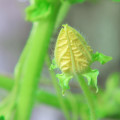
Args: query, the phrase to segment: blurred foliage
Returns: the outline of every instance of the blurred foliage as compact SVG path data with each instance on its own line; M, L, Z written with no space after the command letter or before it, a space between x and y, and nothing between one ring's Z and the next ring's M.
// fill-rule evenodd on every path
M74 4L77 3L81 3L86 1L84 0L69 0L70 3Z
M41 71L44 63L44 59L47 64L48 70L51 63L49 56L45 59L47 55L47 51L51 37L56 28L58 28L65 16L69 8L72 4L85 2L85 0L67 0L67 2L64 0L30 0L31 5L26 8L26 20L33 22L33 25L31 33L27 43L25 47L15 68L14 75L12 79L5 76L0 76L0 87L10 91L9 95L0 103L0 120L29 120L33 106L36 100L41 103L42 103L58 108L62 110L67 120L78 120L80 116L84 120L88 120L90 111L85 99L82 94L74 94L70 92L67 92L65 97L62 96L60 87L58 84L54 71L50 71L50 76L51 76L54 88L55 88L56 94L50 93L49 91L45 91L38 88L38 85ZM116 118L120 119L120 114L119 110L120 106L120 73L113 73L107 78L105 90L100 89L98 94L91 93L92 98L95 103L94 109L96 110L95 115L96 113L97 118ZM111 59L99 53L96 53L94 56L95 60L99 61L103 64ZM96 70L96 76L94 76L90 73L88 78L90 84L92 80L92 83L97 87L96 77L98 73ZM102 58L102 63L101 61Z
M27 20L32 22L37 21L39 21L41 19L47 18L48 15L50 15L52 4L51 5L48 1L47 3L47 0L42 1L38 0L35 0L35 3L31 5L26 9L26 14L27 12L26 16L27 14L26 19Z
M5 120L4 117L5 116L0 116L0 120Z

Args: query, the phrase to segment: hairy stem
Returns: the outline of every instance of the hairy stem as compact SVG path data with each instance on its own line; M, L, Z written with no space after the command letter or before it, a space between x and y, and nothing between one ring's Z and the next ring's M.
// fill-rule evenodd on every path
M90 109L90 115L91 113L90 119L93 120L97 120L96 117L95 109L94 102L93 97L92 99L92 94L91 94L89 89L83 77L82 76L75 73L74 74L80 85L86 99L88 103L88 105Z

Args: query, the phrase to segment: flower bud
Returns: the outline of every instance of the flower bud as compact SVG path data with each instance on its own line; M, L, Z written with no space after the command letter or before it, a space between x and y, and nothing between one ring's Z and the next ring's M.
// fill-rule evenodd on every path
M64 28L62 28L59 34L56 45L54 54L56 63L59 68L60 68L63 73L68 73L73 74L74 72L78 73L82 73L86 71L86 70L90 68L89 67L91 63L92 59L92 50L90 46L88 46L85 40L81 34L79 33L74 29L66 24L67 25L63 25Z

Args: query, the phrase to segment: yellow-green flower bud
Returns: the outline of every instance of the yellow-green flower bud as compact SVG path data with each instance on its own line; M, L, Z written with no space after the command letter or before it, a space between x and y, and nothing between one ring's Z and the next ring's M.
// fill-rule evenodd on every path
M62 72L62 74L58 74L56 75L59 80L59 83L63 90L64 93L65 89L69 89L69 82L72 77L76 74L80 74L82 76L87 78L88 80L88 84L91 85L95 86L97 90L95 91L98 91L97 82L97 78L99 74L99 71L95 69L96 70L92 70L90 67L90 66L94 61L98 61L102 64L104 64L111 60L112 58L103 54L98 52L94 53L90 46L88 46L83 36L74 29L66 24L67 25L63 25L63 27L60 32L58 36L57 42L55 47L54 58L53 63L50 68L52 69L59 68Z
M56 63L59 68L60 68L63 73L69 73L71 74L75 72L78 73L82 73L88 69L92 60L92 51L91 47L87 45L86 41L84 39L81 34L80 34L74 29L66 24L67 25L62 25L65 27L63 28L62 28L59 34L56 45L54 54Z

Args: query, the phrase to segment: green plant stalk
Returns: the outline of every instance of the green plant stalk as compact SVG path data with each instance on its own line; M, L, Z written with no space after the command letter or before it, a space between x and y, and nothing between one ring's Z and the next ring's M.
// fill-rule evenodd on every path
M42 104L51 105L49 106L54 107L60 109L61 109L61 108L58 98L55 94L50 93L47 91L42 90L38 89L36 93L36 101ZM9 93L10 89L11 91L14 85L14 80L6 76L0 75L0 88L2 88L8 91ZM82 110L81 106L85 103L81 102L83 101L82 98L83 100L82 95L80 99L77 97L80 97L75 95L73 96L77 102L78 110ZM105 118L115 118L115 115L118 119L120 118L120 114L116 113L118 114L115 114L111 115L110 113L106 111L106 113L104 117ZM72 107L69 102L69 99L68 98L64 98L64 101L67 107L67 110L68 108L71 112L72 111ZM102 113L103 109L99 109L99 106L98 109L100 113L101 111ZM101 114L99 115L98 113L98 117L101 118ZM100 100L102 96L101 95L99 96L100 98ZM99 97L97 101L99 103ZM106 104L105 102L104 104ZM111 108L112 110L112 107ZM103 119L103 116L102 117Z
M90 109L90 115L91 113L90 119L93 120L97 120L96 117L95 108L94 101L92 97L92 94L89 89L83 77L82 76L75 73L74 72L75 77L78 81L83 92L86 99L88 103L88 105Z
M15 65L14 73L14 77L15 83L14 81L14 86L10 94L12 94L10 96L12 99L12 101L15 101L15 102L13 102L13 106L12 104L11 109L14 107L16 107L17 104L15 104L16 100L17 102L18 100L18 96L19 90L21 83L20 85L21 74L23 70L25 62L26 59L28 54L27 53L29 52L31 40L30 38L27 42L27 43L22 53L16 66Z
M53 107L55 107L59 109L61 109L61 105L60 104L57 96L56 95L44 90L38 89L36 93L36 100L37 102L49 105ZM0 88L2 88L8 91L8 92L11 91L14 86L14 82L16 82L14 80L5 76L1 76L0 74ZM71 111L72 107L71 106L69 103L69 99L64 97L63 99L68 110ZM82 101L83 100L78 100L78 99L75 95L74 98L77 99L77 104L79 107L80 108Z
M49 91L38 90L37 94L36 98L37 97L36 101L37 99L37 102L49 105L50 106L60 109L61 109L61 104L60 104L58 96L57 96L54 94L47 92ZM63 98L63 100L65 104L67 109L70 111L72 110L72 108L69 102L69 99L67 98ZM81 103L81 101L78 101L78 106L82 106L80 105ZM75 96L74 96L75 98L77 97ZM49 101L48 99L49 97Z
M59 10L60 4L59 4L55 6L54 6L50 16L49 18L41 20L40 22L35 22L33 25L33 29L34 29L29 39L33 40L30 48L29 52L25 61L25 64L23 70L21 74L21 85L19 93L18 102L16 110L16 120L27 120L30 118L30 114L32 109L35 98L35 95L39 80L40 72L42 70L43 62L44 64L44 59L48 46L50 39L54 29L55 22L57 15L57 14Z
M62 109L65 116L66 120L70 120L69 110L67 108L62 96L61 93L60 86L59 88L58 82L56 78L56 76L54 72L55 71L50 71L50 75L52 79L53 84L55 88L58 98L58 100ZM48 67L48 69L51 64L48 54L46 57L46 62Z
M71 6L71 3L70 5L69 1L64 1L64 4L63 2L60 8L60 9L56 22L55 26L55 30L59 27L63 20L66 16L66 15L69 10Z
M72 108L72 120L78 120L79 118L78 119L79 116L78 111L78 107L77 102L75 98L71 92L67 92L67 97L69 100L69 102Z
M59 104L60 102L60 107L61 107L65 116L66 120L70 120L70 117L68 107L66 105L68 103L67 101L65 105L65 103L64 99L62 98L60 88L57 82L57 81L54 71L50 71L50 76L51 74L52 81L57 93ZM64 1L64 2L60 7L60 8L57 19L56 20L54 32L56 31L56 30L60 25L64 18L70 7L70 3L68 1ZM51 64L49 56L47 54L46 58L46 62L48 66L49 69L50 64Z

